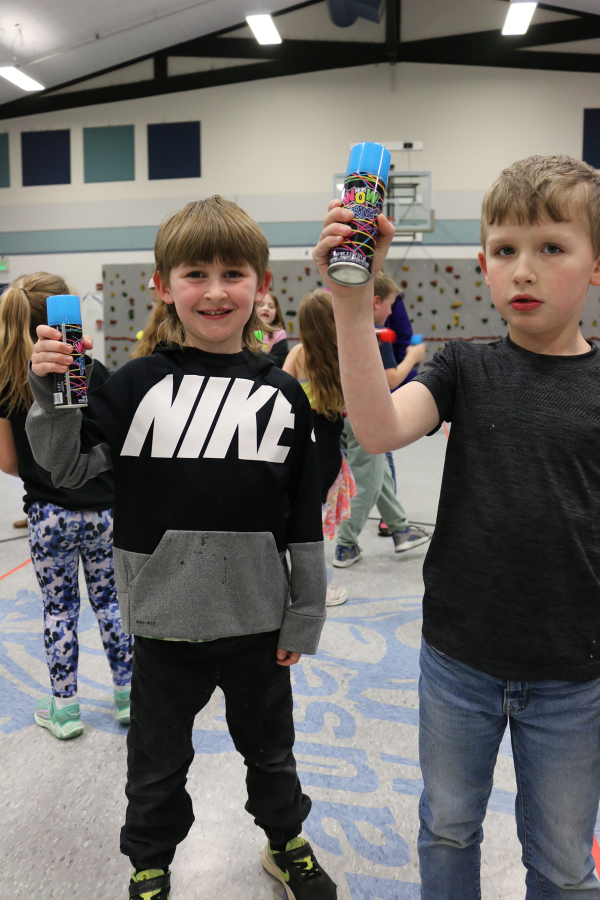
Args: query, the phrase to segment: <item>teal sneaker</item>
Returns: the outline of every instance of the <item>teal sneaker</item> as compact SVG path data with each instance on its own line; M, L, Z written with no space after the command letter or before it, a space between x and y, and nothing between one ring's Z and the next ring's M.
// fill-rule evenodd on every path
M266 871L284 885L288 900L336 900L337 896L336 885L318 863L309 843L301 837L297 837L287 842L285 851L273 851L269 842L262 851L261 862Z
M130 725L130 686L118 690L114 689L114 700L117 711L117 721L121 724L126 725Z
M138 873L134 871L132 874L129 887L129 898L140 898L140 900L169 900L170 896L170 869L165 870L161 869L152 869L144 870Z
M48 697L37 702L33 716L36 724L49 730L56 737L62 740L71 739L82 734L84 727L80 717L80 707L78 701L60 711L55 707L54 697Z

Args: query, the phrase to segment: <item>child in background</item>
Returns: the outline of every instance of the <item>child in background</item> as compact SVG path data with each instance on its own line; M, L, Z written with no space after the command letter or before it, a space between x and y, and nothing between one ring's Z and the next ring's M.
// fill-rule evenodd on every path
M424 357L426 350L425 345L410 345L410 339L413 333L402 299L404 295L396 284L382 269L374 278L376 328L384 325L395 332L396 340L391 344L380 342L379 346L388 382L392 391L416 376L417 372L416 366ZM393 453L386 452L386 457L390 470L394 491L397 492L396 474ZM378 528L379 535L384 537L391 536L392 531L381 518ZM389 309L391 312L382 323L383 317Z
M420 685L420 762L424 786L419 808L421 825L418 842L423 900L480 899L480 844L498 751L508 723L517 779L516 820L526 874L526 900L600 899L592 847L600 797L600 543L597 536L600 501L600 351L581 335L580 324L590 285L600 286L600 175L584 162L565 156L534 156L507 167L487 192L482 207L480 263L496 309L508 324L508 336L490 344L450 340L419 376L390 397L384 374L375 368L379 350L369 333L373 284L348 289L332 283L344 393L359 440L373 453L406 446L452 420L434 536L426 559ZM352 214L333 200L314 258L325 280L330 250L347 235ZM381 215L373 271L380 269L395 230Z
M167 308L166 341L150 356L129 362L89 397L89 408L69 413L53 409L51 372L64 371L69 349L55 329L40 325L32 359L32 388L37 399L29 415L28 432L37 460L51 470L56 483L76 486L113 466L116 486L115 554L118 589L126 629L136 634L128 748L127 812L120 848L133 862L129 896L150 900L169 900L171 859L194 821L191 800L185 789L186 775L193 758L192 723L218 686L224 691L229 732L247 767L248 811L268 836L261 863L298 900L336 900L336 888L300 834L312 802L302 791L293 754L294 734L290 669L304 653L315 654L325 617L326 580L317 457L310 406L299 384L260 352L255 333L261 326L255 307L269 288L268 243L258 225L235 204L217 196L188 205L161 225L155 243L156 285Z
M137 344L134 350L131 354L131 358L137 358L149 355L152 353L156 345L161 339L161 328L167 317L167 307L154 286L154 276L151 276L148 286L149 288L149 293L154 302L154 305L145 329L137 334Z
M285 323L277 297L272 292L268 292L258 306L257 311L260 319L273 330L263 332L262 342L269 357L278 367L282 368L289 350L285 327Z
M341 451L340 440L344 425L344 402L340 379L335 324L330 294L322 290L316 290L304 297L299 308L299 326L301 341L290 351L283 368L300 382L312 407L321 482L321 496L324 534L330 539L334 539L336 526L350 515L350 501L356 494L356 485L350 468ZM348 599L348 590L330 583L327 589L327 606L338 606Z
M351 514L342 524L338 533L338 541L333 562L335 567L349 567L360 559L362 554L358 539L367 522L372 506L376 505L384 523L393 538L395 552L400 553L417 547L430 540L430 535L422 529L414 525L409 525L405 511L396 496L391 470L384 453L371 455L359 443L354 433L351 419L347 417L344 427L343 442L346 446L349 464L356 480L357 493L352 503ZM390 344L378 340L380 359L377 363L379 369L383 366L389 389L397 388L416 362L424 357L425 350L424 345L415 345L408 348L405 360L397 367ZM396 292L391 291L385 298L374 296L372 302L372 319L376 330L383 327L390 314Z
M50 295L69 293L68 285L58 276L40 272L16 280L0 298L0 468L6 473L21 477L25 486L24 507L28 520L30 553L44 602L44 643L53 696L38 701L34 715L35 722L60 739L74 738L84 730L77 693L78 641L77 629L80 603L78 579L79 560L81 556L91 606L97 619L104 648L113 676L117 721L129 724L129 699L132 664L132 640L123 634L114 581L112 531L113 479L109 472L100 474L77 490L56 487L35 464L25 430L26 417L33 400L27 380L27 365L36 335L36 326L46 323L46 298ZM89 386L91 392L109 378L108 371L97 360L93 365Z

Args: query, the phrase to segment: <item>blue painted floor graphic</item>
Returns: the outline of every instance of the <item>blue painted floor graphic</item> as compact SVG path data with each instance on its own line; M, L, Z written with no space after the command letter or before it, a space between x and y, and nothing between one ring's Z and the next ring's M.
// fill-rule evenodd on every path
M416 831L416 803L422 787L417 752L420 597L354 599L330 612L317 657L305 657L292 671L294 686L294 712L297 735L295 749L302 785L314 789L312 811L304 826L313 846L336 856L343 856L342 843L330 833L332 821L358 856L373 867L378 876L346 871L347 895L352 900L411 900L420 896L414 850ZM33 590L19 590L13 600L0 599L0 729L9 736L31 725L36 701L49 693L42 637L41 596ZM80 652L79 695L85 724L125 739L125 730L116 721L109 670L102 650L95 618L87 602L83 602L79 624ZM208 716L201 712L193 737L196 754L212 755L230 753L234 748L226 728L222 697ZM513 816L515 795L508 791L493 789L489 809ZM400 822L391 807L397 795L414 799ZM510 756L510 742L505 740L500 752ZM395 733L405 737L393 747ZM411 871L403 878L407 866Z

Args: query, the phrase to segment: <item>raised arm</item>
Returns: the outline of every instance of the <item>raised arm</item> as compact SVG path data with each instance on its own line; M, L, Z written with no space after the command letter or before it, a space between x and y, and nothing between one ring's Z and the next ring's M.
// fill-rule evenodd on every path
M439 425L439 414L431 392L422 384L411 382L391 395L382 363L373 326L373 279L361 286L351 287L339 285L328 278L327 269L330 252L351 230L347 224L353 217L352 211L342 208L340 200L331 202L318 245L313 252L313 257L323 279L331 290L337 333L340 368L343 391L354 433L364 449L373 454L403 447L417 440ZM373 277L382 266L394 233L393 225L381 214L378 219L379 236L373 267Z

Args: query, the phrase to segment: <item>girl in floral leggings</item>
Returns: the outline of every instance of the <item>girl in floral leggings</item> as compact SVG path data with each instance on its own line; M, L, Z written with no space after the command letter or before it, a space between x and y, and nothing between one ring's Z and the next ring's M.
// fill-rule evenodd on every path
M46 322L45 300L48 295L70 293L63 279L44 272L17 279L0 298L0 470L22 478L25 487L24 508L27 513L31 556L44 601L44 643L53 696L39 700L34 713L35 722L61 739L77 737L83 730L77 692L77 671L79 651L77 629L80 604L78 577L79 561L81 557L90 603L98 622L103 645L112 674L117 721L129 724L129 699L132 665L132 639L122 631L113 571L112 508L113 486L111 473L102 473L79 490L55 489L49 476L35 464L25 431L25 420L32 400L27 381L27 363L37 325ZM108 371L95 361L89 386L91 391L108 379Z

